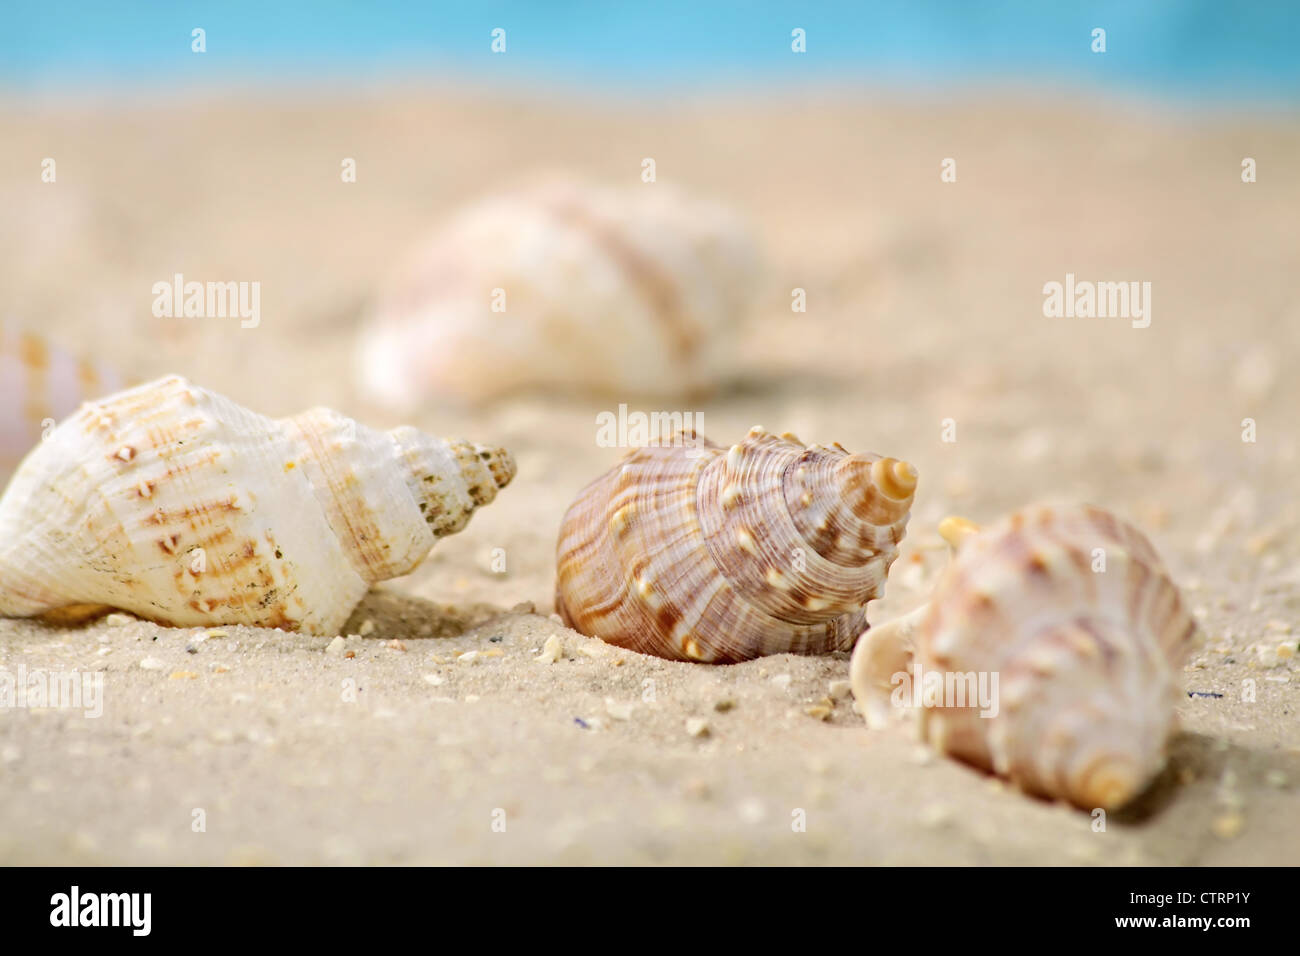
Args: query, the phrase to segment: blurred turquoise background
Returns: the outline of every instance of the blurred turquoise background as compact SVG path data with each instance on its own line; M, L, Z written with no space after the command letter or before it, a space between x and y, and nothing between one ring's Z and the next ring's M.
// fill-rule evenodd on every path
M204 84L319 83L421 78L519 86L555 85L647 93L701 87L746 88L797 83L867 84L941 91L968 83L1001 83L1039 88L1101 88L1164 98L1274 106L1300 102L1300 4L1278 0L1121 0L1110 2L960 2L956 0L880 3L709 3L676 0L648 3L534 2L267 2L8 2L0 15L0 84L29 91ZM498 26L507 30L507 54L490 53L490 32ZM791 29L807 32L807 54L791 54ZM206 29L207 53L191 54L191 30ZM1107 53L1091 53L1091 30L1106 29Z

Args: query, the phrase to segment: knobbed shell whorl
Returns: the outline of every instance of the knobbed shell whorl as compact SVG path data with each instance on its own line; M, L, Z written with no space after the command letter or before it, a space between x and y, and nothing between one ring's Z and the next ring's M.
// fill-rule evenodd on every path
M886 661L906 659L908 642L912 650L911 674L937 675L968 690L964 702L945 691L933 699L921 697L921 735L938 749L1007 778L1029 793L1066 800L1084 809L1119 807L1135 797L1164 765L1166 742L1174 727L1182 667L1199 636L1195 622L1151 544L1138 529L1103 509L1079 505L1038 505L1012 514L986 530L949 525L947 531L957 548L928 605L908 617L872 629L856 651L852 665L854 690L869 717L889 691ZM980 674L998 676L991 708L971 699Z
M382 433L324 408L277 421L251 412L222 396L173 375L83 406L26 457L0 502L0 616L31 616L73 605L108 605L172 625L248 624L334 634L372 583L411 572L439 538L462 528L476 508L492 500L514 475L514 462L506 451L429 436L406 426Z
M872 454L850 454L842 448L805 447L791 436L777 437L756 428L729 450L685 432L672 446L649 446L632 451L619 465L584 489L562 519L557 556L557 609L568 626L616 645L670 659L725 663L785 652L812 654L849 649L865 627L865 604L879 596L905 530L917 477L912 465Z
M543 389L565 393L676 397L709 391L726 375L738 328L754 298L759 256L744 224L728 210L660 183L620 189L560 179L486 198L454 215L387 281L360 335L357 378L365 396L392 409L407 410L435 398L477 404L516 391Z

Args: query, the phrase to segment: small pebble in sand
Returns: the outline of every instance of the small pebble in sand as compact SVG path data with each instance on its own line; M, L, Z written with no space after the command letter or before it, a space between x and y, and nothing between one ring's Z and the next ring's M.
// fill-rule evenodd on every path
M358 635L361 637L366 637L374 633L376 627L372 619L367 618L362 623L358 631Z
M918 815L918 822L923 826L930 829L934 829L947 825L953 818L953 812L950 807L943 804L929 804L921 809Z
M105 646L107 647L101 647L96 651L97 655L101 656L105 656L112 653L113 648Z
M1260 557L1272 548L1278 538L1278 532L1275 530L1258 533L1246 539L1245 544L1245 549L1252 557Z
M346 659L354 659L356 656L356 652L352 650L348 650L342 655Z
M147 657L139 662L140 668L146 670L162 670L166 665L162 660L152 657Z
M535 604L530 601L527 601L516 604L510 608L510 614L516 614L527 615L536 613Z
M401 652L406 652L407 648L406 644L400 640L396 639L393 639L385 643L385 647Z
M196 642L211 639L220 639L228 637L228 632L223 629L210 629L200 636L195 638Z
M732 698L723 698L718 700L713 704L713 708L716 712L723 713L730 711L736 707L736 701Z
M1241 833L1245 825L1245 819L1243 815L1235 811L1230 811L1216 817L1212 823L1212 832L1221 839L1228 840L1235 838Z
M837 699L847 699L851 693L851 683L847 680L834 680L829 683L829 697Z
M1296 645L1289 643L1280 643L1276 649L1276 655L1281 660L1290 660L1296 655Z
M1096 842L1082 841L1074 841L1068 845L1067 850L1071 857L1080 861L1089 862L1099 859L1101 854L1100 848Z
M346 646L346 640L341 636L336 636L325 649L325 653L332 656L342 656Z
M771 679L771 683L784 690L788 690L792 681L792 677L789 673L774 675Z
M1280 663L1276 646L1272 645L1259 644L1255 646L1256 658L1252 663L1255 667L1269 669L1278 666Z
M548 636L545 642L541 653L536 660L541 663L546 664L552 664L559 660L563 653L563 642L559 635L553 635Z
M607 646L601 643L593 642L586 642L578 647L578 653L589 658L596 659L604 657L607 652Z
M422 676L424 681L433 686L440 686L445 683L445 679L436 674L431 673L427 673Z
M635 708L633 704L626 702L621 702L607 696L604 701L607 712L612 719L623 721L627 721L631 719Z
M686 719L686 730L689 735L693 737L703 737L708 735L710 731L709 723L703 718L694 717Z
M474 665L478 660L480 656L479 651L468 651L457 656L456 660L458 664L469 665Z
M751 798L742 802L737 809L738 814L742 821L749 824L759 824L766 816L767 812L762 802L755 798Z
M825 754L810 754L805 761L805 765L809 773L818 776L823 776L829 773L833 766L832 762Z
M120 627L135 623L137 619L131 615L114 611L105 617L104 622L108 627Z
M169 676L169 680L191 680L198 679L199 675L197 672L182 670L172 672Z
M711 795L711 791L707 781L699 778L691 778L683 784L683 794L688 797L693 799L702 800L707 799Z
M829 721L833 713L833 708L820 703L806 708L804 712L807 715L821 721Z

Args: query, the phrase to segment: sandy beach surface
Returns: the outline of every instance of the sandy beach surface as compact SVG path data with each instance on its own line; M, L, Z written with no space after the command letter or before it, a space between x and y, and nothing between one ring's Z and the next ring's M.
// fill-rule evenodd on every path
M847 656L775 656L725 668L673 663L622 651L565 629L552 617L556 528L572 496L621 454L596 444L596 414L638 397L519 396L483 409L427 408L409 423L511 448L520 465L516 481L412 575L374 590L349 620L345 641L235 626L215 635L111 617L73 628L0 620L0 668L104 673L103 716L62 709L0 708L0 863L178 864L389 863L1295 864L1300 858L1300 669L1296 662L1300 577L1297 260L1300 249L1300 128L1292 117L1195 117L1168 107L1045 97L1038 102L972 93L945 101L807 91L770 98L608 103L402 89L326 97L172 95L136 107L52 101L0 104L0 278L4 316L88 351L139 379L176 371L269 415L326 404L380 427L400 422L360 401L350 373L356 330L394 260L459 203L548 170L635 185L645 156L656 158L659 179L726 202L749 218L767 261L751 328L735 342L735 386L690 407L711 439L729 444L753 425L912 460L921 477L907 538L873 622L918 605L946 560L934 527L949 512L984 521L1039 498L1082 499L1117 510L1148 532L1201 620L1207 640L1189 663L1169 767L1143 797L1097 832L1088 814L1032 798L918 745L907 725L871 733L831 684L847 678ZM153 317L151 286L173 276L261 282L261 324ZM1097 281L1151 281L1151 321L1043 317L1043 285L1070 274ZM40 182L41 158L57 158L57 183ZM807 290L808 313L790 312L792 288ZM357 183L340 182L343 158L357 159ZM1258 182L1241 182L1243 157L1258 161ZM538 661L549 638L560 638L558 660ZM943 159L956 159L957 182L940 182Z

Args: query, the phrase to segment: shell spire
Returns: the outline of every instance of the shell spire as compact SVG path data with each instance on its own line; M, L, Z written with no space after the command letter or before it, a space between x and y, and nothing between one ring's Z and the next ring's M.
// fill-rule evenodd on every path
M1079 505L1039 505L1015 513L983 531L963 519L946 519L939 530L956 552L927 606L868 631L854 652L851 668L854 693L870 725L879 726L890 709L918 703L921 736L941 751L1008 778L1029 793L1063 799L1085 809L1119 807L1133 799L1163 766L1165 744L1173 729L1182 667L1200 633L1152 545L1136 528L1103 509ZM893 699L896 688L914 685L920 693ZM971 699L976 687L993 690L988 699Z
M805 447L791 437L777 437L757 428L728 449L702 439L690 443L640 448L578 495L562 521L557 554L557 610L570 627L617 645L671 659L724 663L784 652L812 654L849 649L864 627L866 602L879 597L906 526L916 473L910 465L874 455L852 455L840 448Z
M63 423L24 460L0 503L0 615L33 616L72 605L108 605L173 625L249 624L328 634L336 632L372 584L413 571L440 537L457 531L514 476L514 463L506 451L436 438L407 427L381 433L325 408L278 420L268 419L175 375L90 403Z

